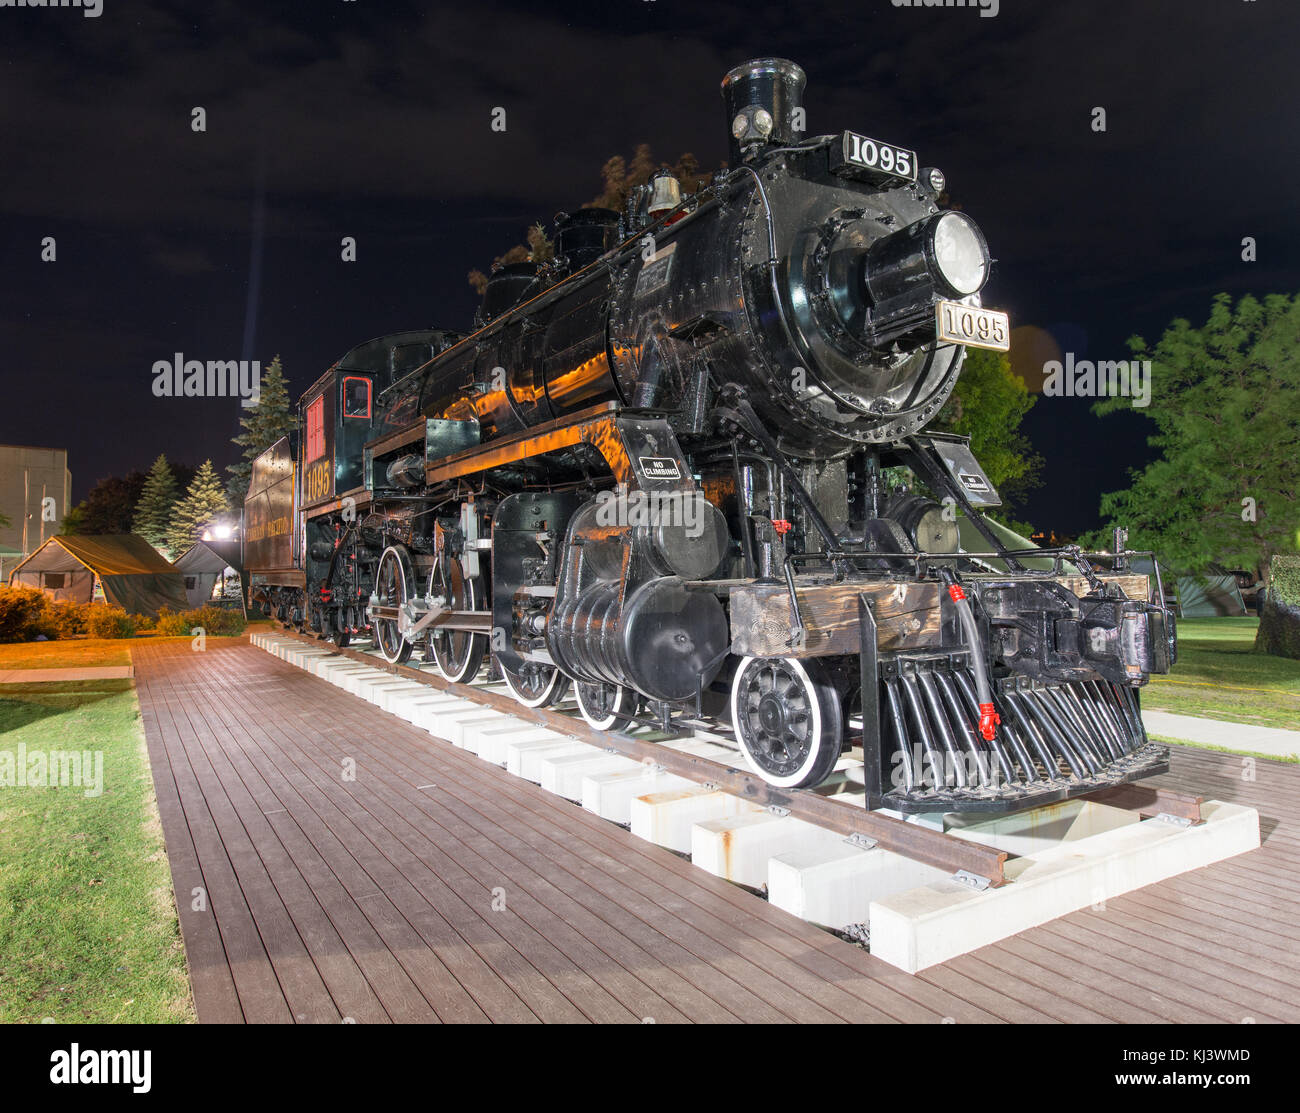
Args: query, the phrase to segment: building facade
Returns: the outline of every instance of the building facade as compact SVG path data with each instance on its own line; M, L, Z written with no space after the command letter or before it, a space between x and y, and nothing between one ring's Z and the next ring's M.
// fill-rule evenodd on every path
M71 483L66 449L0 444L0 512L9 522L0 527L0 551L8 550L25 556L36 550L47 539L59 533L70 503ZM5 572L18 561L5 558Z

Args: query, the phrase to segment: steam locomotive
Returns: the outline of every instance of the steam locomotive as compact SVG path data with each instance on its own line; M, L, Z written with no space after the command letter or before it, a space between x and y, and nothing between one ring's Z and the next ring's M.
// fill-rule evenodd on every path
M388 335L353 348L302 395L298 441L281 440L256 461L245 507L245 557L253 598L282 623L341 644L366 635L391 663L419 654L451 682L472 681L486 665L526 707L556 705L572 687L579 713L596 729L704 724L732 732L752 770L776 787L817 786L858 746L869 803L908 812L1015 810L1164 772L1168 753L1145 737L1136 690L1173 663L1177 638L1161 592L1131 570L1122 541L1107 559L1071 548L1035 549L984 515L1001 500L964 438L925 430L953 390L967 347L1009 348L1009 319L980 303L992 262L982 231L965 213L939 208L945 177L910 150L852 131L805 138L802 69L785 59L757 59L730 71L723 82L731 166L689 196L666 169L632 192L625 213L590 207L558 216L553 261L502 266L491 275L471 333L436 328Z

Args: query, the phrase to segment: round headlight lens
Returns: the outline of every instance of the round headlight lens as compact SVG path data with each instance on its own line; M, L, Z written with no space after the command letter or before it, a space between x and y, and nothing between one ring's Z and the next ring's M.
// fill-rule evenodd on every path
M989 259L982 235L972 221L960 214L951 212L943 215L933 228L933 255L941 278L956 296L967 296L977 293L986 282L989 270Z

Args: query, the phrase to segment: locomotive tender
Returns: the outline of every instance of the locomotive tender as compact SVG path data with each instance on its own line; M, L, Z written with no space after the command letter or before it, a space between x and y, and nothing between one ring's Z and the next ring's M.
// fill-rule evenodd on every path
M854 132L804 138L801 68L783 59L758 59L730 71L723 83L732 167L689 197L666 170L634 193L624 214L592 208L558 216L555 261L497 268L470 335L434 329L388 335L351 350L302 396L296 450L286 437L256 461L245 507L245 554L253 597L283 623L342 644L364 633L392 663L419 651L451 682L470 682L486 663L528 707L555 705L573 688L581 716L600 729L705 723L733 731L749 765L770 784L791 789L824 782L847 749L861 746L869 804L907 811L1016 810L1165 771L1168 753L1144 735L1136 689L1173 663L1173 617L1119 551L1104 572L1075 547L1032 551L982 513L1000 499L963 438L924 431L951 393L968 346L1009 347L1008 317L980 304L992 262L982 232L964 213L939 209L944 177L907 150Z

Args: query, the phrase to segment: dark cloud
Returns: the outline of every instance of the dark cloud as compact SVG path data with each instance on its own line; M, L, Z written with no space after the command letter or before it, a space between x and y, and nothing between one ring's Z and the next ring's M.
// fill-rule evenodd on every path
M180 350L196 358L238 358L248 327L256 359L280 351L296 388L354 342L400 327L467 323L474 303L464 275L521 239L525 226L595 195L603 160L646 141L666 160L688 150L715 166L727 149L717 84L728 67L762 53L793 57L807 69L809 123L814 132L849 127L912 147L948 173L954 197L984 226L998 260L989 299L1091 358L1119 353L1132 332L1154 337L1174 316L1201 317L1215 292L1297 290L1300 217L1292 197L1300 140L1290 118L1300 90L1293 54L1298 13L1273 1L1005 0L992 20L971 9L895 8L889 0L773 5L624 0L593 4L358 2L276 6L250 0L139 3L106 0L102 18L85 20L76 10L0 9L0 242L4 248L0 329L12 391L32 400L0 417L0 439L68 444L78 493L100 474L146 466L158 451L227 463L238 414L214 403L164 406L147 395L151 362ZM1093 524L1097 490L1116 485L1148 452L1140 420L1092 418L1084 401L1041 399L1030 428L1047 458L1049 487L1029 510L1043 524L1074 530ZM245 322L255 210L262 222L256 322ZM1259 237L1259 263L1240 262L1242 236ZM40 263L39 239L57 237L59 263ZM341 263L339 240L357 237L358 263ZM506 108L507 132L490 131L490 111ZM1095 106L1108 110L1105 134L1089 127ZM190 129L194 106L207 110L207 132ZM50 381L62 384L56 400L41 395Z

